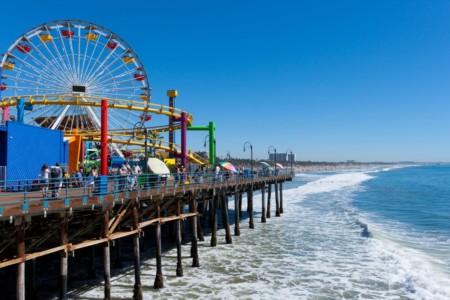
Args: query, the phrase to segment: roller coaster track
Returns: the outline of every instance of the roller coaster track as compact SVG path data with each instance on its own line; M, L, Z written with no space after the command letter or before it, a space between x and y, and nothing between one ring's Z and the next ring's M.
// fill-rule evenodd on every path
M64 106L71 105L82 106L101 107L101 100L107 100L108 108L130 110L153 113L163 115L170 117L181 117L182 110L162 105L139 101L135 101L111 98L105 98L89 96L73 95L32 95L28 96L18 96L2 98L0 102L0 108L6 107L17 106L18 100L23 99L25 104L36 105L59 105ZM188 125L192 124L193 119L192 115L186 112Z
M18 96L2 98L0 102L0 108L17 106L19 99L23 99L24 104L37 105L57 105L64 106L71 105L101 107L101 100L106 100L108 108L139 111L145 113L152 113L177 118L181 117L182 110L162 105L145 102L119 99L76 95L31 95L29 96ZM145 147L145 133L141 127L136 129L109 130L108 135L108 143L138 146ZM176 144L171 144L161 140L147 143L148 146L174 153L181 153L180 146ZM82 134L83 140L87 141L100 142L100 132L96 131L84 131L80 130L76 132L66 131L64 135L69 136L76 134ZM165 132L173 130L178 130L182 127L178 124L171 126L159 126L146 129L154 132ZM200 164L206 164L207 160L188 149L187 154L189 161ZM188 125L192 124L193 119L192 115L186 112ZM120 139L119 137L125 137L128 139Z

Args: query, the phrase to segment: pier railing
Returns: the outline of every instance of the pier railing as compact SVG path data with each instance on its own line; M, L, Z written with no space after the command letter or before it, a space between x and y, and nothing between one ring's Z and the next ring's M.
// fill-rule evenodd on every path
M6 212L8 207L19 206L19 210L15 209L16 213L20 211L24 214L28 213L31 206L41 206L44 211L50 209L51 203L62 202L66 208L71 206L71 200L81 199L81 204L91 204L90 199L96 197L98 204L102 204L105 196L111 196L116 200L120 198L132 195L138 197L142 195L159 194L176 191L181 188L185 190L204 187L233 186L252 181L259 182L280 177L285 179L293 175L287 170L268 171L259 170L250 175L250 171L242 174L227 172L216 173L212 172L202 172L155 174L121 175L99 176L92 178L88 176L79 181L76 177L64 178L53 178L46 181L38 178L18 180L1 180L0 185L0 217L5 217L13 215Z

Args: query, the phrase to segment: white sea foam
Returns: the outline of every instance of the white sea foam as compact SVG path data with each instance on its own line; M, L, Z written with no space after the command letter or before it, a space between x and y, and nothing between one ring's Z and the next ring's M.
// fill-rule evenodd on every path
M241 236L233 238L233 244L225 245L224 229L218 232L219 245L213 248L209 246L209 237L199 244L200 268L191 268L191 258L183 259L185 277L175 277L176 261L176 249L163 254L163 268L165 288L158 290L152 289L155 273L155 260L148 260L143 263L142 279L145 299L352 299L397 299L401 298L422 299L444 299L450 295L445 281L437 281L431 274L438 271L427 263L427 258L416 252L407 250L404 245L390 243L391 239L382 238L383 230L369 224L369 230L373 230L374 238L361 237L363 216L351 205L351 199L364 181L372 177L364 172L352 172L328 176L321 175L314 181L284 191L284 213L280 219L273 216L264 224L259 222L261 206L261 196L255 196L255 230L248 229L248 218L241 221ZM112 290L115 298L131 298L134 276L131 270L124 275L112 278ZM102 298L104 288L100 286L78 296L79 299ZM184 245L183 252L187 257L191 247Z

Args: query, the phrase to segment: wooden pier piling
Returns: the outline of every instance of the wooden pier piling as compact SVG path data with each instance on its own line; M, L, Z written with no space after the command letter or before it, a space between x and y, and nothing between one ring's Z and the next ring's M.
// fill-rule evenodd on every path
M242 202L243 202L242 200L243 196L242 192L240 193L239 194L239 218L242 219L242 211L243 213L242 206Z
M68 253L64 250L62 250L60 256L61 254L60 261L60 299L67 299L67 295L68 273ZM67 213L61 213L61 230L60 234L61 246L67 245L69 241L68 234L69 221L68 218Z
M154 284L154 288L163 288L164 286L163 282L162 267L162 263L161 242L161 208L159 202L156 206L156 214L158 221L156 224L155 228L156 250L156 256L157 270Z
M275 189L275 204L276 208L275 215L276 217L280 217L280 209L279 198L278 187L278 183L276 182L274 183Z
M267 218L271 218L271 207L270 203L272 191L271 192L272 188L270 183L268 184L267 201L267 209L266 216Z
M111 284L110 280L111 272L110 274L111 269L110 260L110 248L109 241L105 241L103 246L104 272L104 299L111 299ZM109 209L108 207L104 207L103 216L103 238L108 238L109 234Z
M283 184L281 181L279 184L280 200L280 213L284 213L283 208Z
M225 189L222 189L220 197L220 206L222 217L222 224L225 229L226 235L226 244L231 244L232 240L230 230L228 215L228 207L227 202L228 200Z
M234 198L235 212L234 217L235 215L235 226L234 230L235 236L240 236L240 216L241 212L240 207L240 201L241 195L238 190L236 186L234 192Z
M200 266L199 261L198 250L197 235L197 231L198 233L197 227L199 219L198 215L196 216L191 217L191 225L192 229L191 233L192 237L191 242L191 246L192 266L194 267L198 267ZM197 213L195 199L195 195L190 196L191 200L190 207L190 212L193 213Z
M265 184L263 184L261 188L261 195L262 199L261 202L262 206L261 217L261 223L266 223L266 216L265 199Z
M181 234L181 222L182 222L181 218L176 219L176 235L177 255L177 262L176 275L177 277L181 277L183 276L182 257L182 252L181 245L182 241ZM177 199L176 204L176 214L178 217L180 216L181 212L181 206L180 201L181 200Z
M25 257L25 217L17 217L14 221L16 226L17 240L17 258L21 258ZM25 261L23 261L19 263L17 265L16 290L16 300L25 300Z
M217 246L217 231L218 227L217 214L217 210L219 198L219 195L216 193L214 193L213 198L209 203L210 205L210 209L212 212L212 214L210 215L212 218L212 225L211 242L211 246L213 247Z
M141 279L141 275L140 252L140 233L138 232L133 235L134 257L134 262L135 282L133 290L133 299L137 300L141 300L143 299ZM139 204L138 199L133 199L133 204L132 218L133 230L138 230L139 226Z
M254 219L253 202L253 187L251 187L249 191L247 193L248 208L249 220L249 227L250 229L254 229Z

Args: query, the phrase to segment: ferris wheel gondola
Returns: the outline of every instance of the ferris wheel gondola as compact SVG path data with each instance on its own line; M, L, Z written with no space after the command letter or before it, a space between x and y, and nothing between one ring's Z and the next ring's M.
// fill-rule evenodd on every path
M138 56L130 46L116 34L105 28L88 22L73 20L66 20L45 23L30 30L20 37L8 48L1 61L2 72L1 93L2 98L13 97L23 97L39 95L58 96L67 100L67 105L29 105L24 115L24 123L70 132L75 129L84 130L99 130L101 112L98 106L68 104L73 98L89 101L105 98L129 101L130 105L148 106L151 97L147 73ZM141 127L149 119L147 112L119 109L110 109L107 126L112 130L134 127L137 121Z

